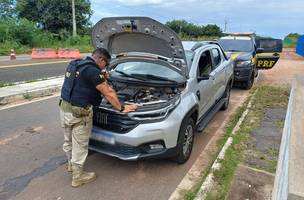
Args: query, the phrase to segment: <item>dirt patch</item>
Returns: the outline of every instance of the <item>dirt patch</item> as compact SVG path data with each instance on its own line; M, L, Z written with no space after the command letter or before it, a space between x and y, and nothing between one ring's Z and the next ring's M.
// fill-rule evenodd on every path
M303 62L304 58L304 57L299 55L295 53L295 49L291 48L293 49L290 49L284 48L282 53L280 57L281 59L292 60L302 60Z
M266 200L271 199L272 185L273 187L274 180L274 176L270 174L252 169L245 166L239 165L236 171L236 172L231 189L228 195L227 200L235 200L240 199L244 200L248 199L253 200Z
M253 131L251 134L247 144L247 148L245 151L245 159L244 163L248 166L267 171L271 173L275 173L280 146L282 134L283 129L281 125L285 118L286 112L286 108L277 107L279 108L268 108L265 110L265 114L260 126L260 127Z

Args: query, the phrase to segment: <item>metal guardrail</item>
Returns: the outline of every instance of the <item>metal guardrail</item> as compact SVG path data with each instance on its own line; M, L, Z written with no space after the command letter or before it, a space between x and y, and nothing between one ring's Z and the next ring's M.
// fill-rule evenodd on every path
M304 76L296 76L293 82L284 126L280 149L279 157L272 196L272 200L304 200L304 99Z

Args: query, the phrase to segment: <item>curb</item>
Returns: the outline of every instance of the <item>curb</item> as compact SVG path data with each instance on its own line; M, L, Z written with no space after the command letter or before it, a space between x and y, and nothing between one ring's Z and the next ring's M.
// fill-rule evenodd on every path
M237 106L231 110L231 114L226 117L222 123L218 128L212 135L213 135L204 149L198 156L195 161L191 167L177 186L175 190L170 194L169 200L180 200L185 198L185 194L188 192L193 192L194 187L195 188L199 187L201 186L197 184L201 184L204 180L203 179L203 172L210 168L212 163L214 162L214 158L215 154L220 150L218 150L217 142L224 134L226 129L225 128L233 115L236 111L239 106ZM246 99L247 99L247 95L244 95L244 96L237 100L241 102L241 104L245 103ZM190 194L194 196L196 194Z
M214 172L222 167L221 162L221 160L223 160L227 149L229 148L233 141L233 135L235 135L238 133L236 132L240 130L240 127L248 113L250 108L252 107L252 102L255 95L257 91L255 91L253 95L251 97L247 105L246 109L243 113L241 117L233 129L231 135L227 140L211 167L210 172L205 179L200 188L194 200L204 200L206 197L207 193L211 191L215 184L214 179Z
M48 80L38 81L30 83L26 83L18 85L3 87L5 88L0 88L0 106L4 106L8 104L14 103L19 101L30 100L40 97L50 96L56 93L60 92L62 84L63 79L62 78L58 78L56 79L50 79ZM22 89L19 88L24 88Z

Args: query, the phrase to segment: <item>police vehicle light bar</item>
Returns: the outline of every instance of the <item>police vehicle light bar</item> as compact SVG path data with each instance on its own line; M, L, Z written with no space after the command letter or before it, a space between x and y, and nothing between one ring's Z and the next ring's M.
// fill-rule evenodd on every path
M234 32L232 33L223 33L231 36L251 36L255 35L255 32Z

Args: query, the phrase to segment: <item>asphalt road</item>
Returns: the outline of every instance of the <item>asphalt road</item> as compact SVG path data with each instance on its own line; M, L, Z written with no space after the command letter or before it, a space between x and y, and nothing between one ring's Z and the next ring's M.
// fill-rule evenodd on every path
M183 165L179 165L169 160L157 160L130 162L123 161L99 154L94 154L88 157L85 169L97 171L98 179L94 182L77 189L70 188L71 176L65 169L65 158L61 148L63 137L61 128L59 127L58 98L53 98L46 100L4 110L0 110L0 200L11 199L75 199L79 200L96 199L117 200L124 199L140 200L145 199L149 200L151 199L164 200L168 198L183 178L201 152L205 150L206 145L224 121L244 100L248 93L247 91L235 89L232 92L230 106L228 110L224 112L219 112L208 126L203 133L198 133L195 139L195 143L192 155L189 161Z
M26 60L4 61L0 61L0 83L11 83L23 81L27 81L45 78L51 77L62 76L69 61L70 60L59 60L55 59L57 60Z

